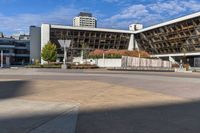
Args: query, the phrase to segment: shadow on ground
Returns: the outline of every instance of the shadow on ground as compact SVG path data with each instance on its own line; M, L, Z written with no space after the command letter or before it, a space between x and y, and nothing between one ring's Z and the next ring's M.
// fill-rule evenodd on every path
M76 133L199 133L200 129L199 122L200 124L200 101L194 102L178 104L165 105L161 105L145 107L133 107L113 108L98 110L79 111L79 114L76 127ZM0 117L0 129L1 133L32 133L33 129L40 126L54 117L59 114L39 114L41 113L33 115L13 117L9 116L10 118ZM56 133L68 133L68 131L61 129L64 127L59 127L59 125L66 124L68 127L67 121L62 122L52 123L50 127L57 127ZM43 127L50 130L47 132L41 132L46 133L52 132L51 131L49 127ZM53 132L55 132L55 128Z
M20 116L12 118L0 118L0 132L3 133L74 133L75 131L75 126L76 116L74 115L62 114L62 117L60 113L54 113L50 114L46 113L48 114L42 114L26 116Z
M28 94L28 93L27 89L28 90L27 86L29 81L0 81L0 100L3 99L13 98L26 95Z
M161 105L150 106L142 107L133 107L133 106L117 108L108 107L107 109L95 110L80 110L76 127L76 133L200 133L200 101L194 101L192 102L175 104ZM59 114L41 114L41 113L24 116L12 116L12 111L6 118L4 114L0 114L0 133L29 133L33 128L40 126L45 122L46 122L50 119L54 118ZM27 95L28 81L0 81L0 101L3 99L8 100L6 99ZM62 125L59 123L55 123L50 126L55 128L55 125ZM57 133L69 133L66 131L62 132L57 130ZM15 106L15 103L12 104Z
M0 118L0 132L3 133L28 133L32 131L38 127L41 126L50 120L56 117L59 114L39 114L41 115L24 116L16 116L12 118Z
M145 107L137 107L139 108L131 107L121 108L111 109L113 108L103 110L89 111L83 111L79 113L78 121L77 124L76 133L200 133L200 102L190 102L192 103L187 103L168 105L155 106Z

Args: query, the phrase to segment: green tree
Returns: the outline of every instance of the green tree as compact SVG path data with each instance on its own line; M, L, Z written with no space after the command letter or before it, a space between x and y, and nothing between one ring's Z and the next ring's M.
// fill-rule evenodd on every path
M43 47L41 55L43 60L48 62L49 65L49 62L55 62L57 58L57 48L55 44L50 42L46 43L48 44L44 44L46 45Z

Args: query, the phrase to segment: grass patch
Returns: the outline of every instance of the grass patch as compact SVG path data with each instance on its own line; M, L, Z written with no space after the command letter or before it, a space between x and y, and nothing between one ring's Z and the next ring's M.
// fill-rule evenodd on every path
M33 65L29 65L25 67L27 68L61 68L61 64L35 64Z
M79 65L73 64L68 64L68 69L95 69L100 68L98 66L89 64L77 64ZM25 67L27 68L61 68L61 64L35 64L33 65L29 65Z
M76 64L71 64L70 67L72 69L95 69L100 68L98 66L89 64L82 64L74 65Z

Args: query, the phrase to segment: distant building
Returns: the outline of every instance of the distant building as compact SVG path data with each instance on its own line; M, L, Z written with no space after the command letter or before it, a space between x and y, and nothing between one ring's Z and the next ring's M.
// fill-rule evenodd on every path
M22 34L24 35L18 34L14 35L12 35L11 38L13 38L17 40L30 40L30 36L28 35Z
M2 32L0 32L0 38L3 38L4 36Z
M79 16L75 17L73 20L73 26L76 27L83 27L96 28L97 26L97 19L94 17L93 17L91 13L87 13L81 12L80 11Z
M12 37L0 37L0 51L4 50L3 51L3 62L4 66L17 65L24 65L29 63L30 59L30 43L29 36L27 35L23 35L18 37L20 39L16 39Z

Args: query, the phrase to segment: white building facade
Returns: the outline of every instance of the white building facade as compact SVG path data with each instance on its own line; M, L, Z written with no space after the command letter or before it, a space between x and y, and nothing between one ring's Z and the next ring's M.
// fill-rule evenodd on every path
M96 28L97 26L97 19L96 18L91 15L93 14L87 13L80 13L79 16L75 17L73 20L73 26L76 27L85 27Z

